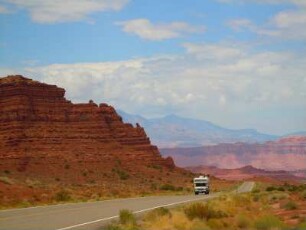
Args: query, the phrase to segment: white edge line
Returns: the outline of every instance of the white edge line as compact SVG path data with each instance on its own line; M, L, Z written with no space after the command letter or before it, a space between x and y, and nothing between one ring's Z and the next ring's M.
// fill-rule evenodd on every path
M171 203L169 204L161 205L150 208L145 209L132 212L135 214L144 212L159 208L164 207L172 206L175 205L189 202L194 201L196 201L211 198L216 197L214 196L209 196L211 197L206 197L195 199L191 199L183 201ZM96 220L79 224L62 228L55 230L66 230L74 228L79 227L86 225L95 223L112 219L118 218L120 216L118 215L110 217L109 217Z

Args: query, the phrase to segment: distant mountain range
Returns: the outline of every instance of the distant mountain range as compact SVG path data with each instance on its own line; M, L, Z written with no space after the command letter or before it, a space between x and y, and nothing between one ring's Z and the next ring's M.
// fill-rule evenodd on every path
M261 133L254 129L228 129L204 120L199 120L181 117L174 115L170 115L160 118L148 119L138 115L132 115L119 110L118 113L122 116L124 121L130 123L134 124L138 123L145 128L145 130L153 143L154 144L161 148L184 147L197 147L207 145L213 145L221 143L234 143L238 142L253 143L260 143L277 139L279 136Z

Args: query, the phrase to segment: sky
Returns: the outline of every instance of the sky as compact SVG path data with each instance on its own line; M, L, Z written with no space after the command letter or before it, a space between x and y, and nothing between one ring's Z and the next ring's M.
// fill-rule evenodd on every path
M125 0L0 0L0 77L12 74L21 74L27 77L44 82L57 85L66 89L66 98L74 102L88 102L91 98L97 103L105 102L126 112L151 118L171 114L198 119L207 120L222 126L236 129L253 128L262 132L279 135L306 130L306 0L300 0Z

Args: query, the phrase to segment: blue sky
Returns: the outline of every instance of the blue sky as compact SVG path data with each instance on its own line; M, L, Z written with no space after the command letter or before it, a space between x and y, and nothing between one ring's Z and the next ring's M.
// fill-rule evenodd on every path
M255 128L263 132L282 134L306 129L306 30L306 3L302 0L192 0L164 1L134 0L65 0L0 0L0 76L17 73L45 82L59 85L67 89L67 97L75 102L83 102L93 98L97 103L106 102L128 112L151 117L161 116L173 113L183 116L208 120L230 128Z

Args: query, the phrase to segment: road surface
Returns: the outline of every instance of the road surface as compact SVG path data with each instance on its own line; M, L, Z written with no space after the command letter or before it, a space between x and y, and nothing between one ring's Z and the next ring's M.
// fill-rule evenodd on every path
M192 195L170 196L157 196L134 198L108 200L96 202L44 206L20 209L15 209L0 211L0 230L66 230L70 229L75 230L97 230L110 221L118 218L119 211L123 209L128 209L132 211L136 214L142 213L159 207L168 207L201 200L207 200L219 196L221 193L216 193L209 195L204 195L196 196ZM235 191L239 193L251 191L254 185L254 182L245 182Z

